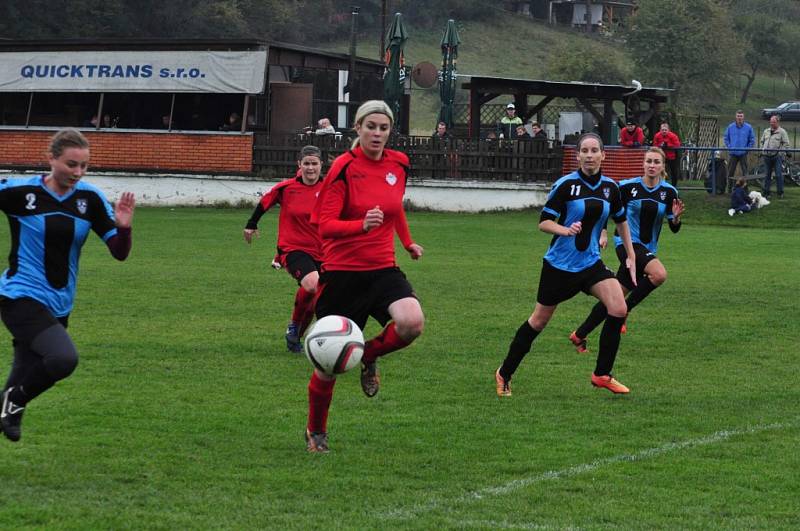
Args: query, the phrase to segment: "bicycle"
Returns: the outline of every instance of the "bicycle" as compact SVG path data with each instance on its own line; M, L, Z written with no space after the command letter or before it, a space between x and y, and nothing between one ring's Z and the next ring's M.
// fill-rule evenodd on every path
M781 171L785 182L800 186L800 162L792 160L792 154L788 153L782 158ZM755 168L750 172L746 178L748 180L763 180L766 176L766 164L762 156L759 156L759 161Z

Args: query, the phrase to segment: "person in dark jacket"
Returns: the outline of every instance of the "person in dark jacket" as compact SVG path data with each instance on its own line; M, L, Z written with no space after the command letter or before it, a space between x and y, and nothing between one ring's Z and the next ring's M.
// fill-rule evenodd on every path
M747 185L746 180L741 176L736 182L731 197L731 207L728 211L729 216L733 216L737 213L748 213L755 209L755 206L747 191Z

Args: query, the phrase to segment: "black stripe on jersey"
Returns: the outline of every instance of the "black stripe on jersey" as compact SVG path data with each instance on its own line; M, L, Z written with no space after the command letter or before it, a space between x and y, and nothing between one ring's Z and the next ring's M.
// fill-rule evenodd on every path
M16 274L18 267L18 253L20 241L20 235L21 225L18 219L8 216L11 239L11 248L9 254L9 269L7 275L9 278Z
M584 208L584 213L581 221L582 227L593 229L595 225L602 215L604 208L604 201L596 198L583 198ZM575 237L575 245L577 250L582 252L589 248L593 235L593 230L582 230Z
M62 289L67 286L69 275L69 254L74 239L75 223L74 218L63 215L51 215L45 217L45 228L44 263L46 276L51 286L56 289Z
M647 244L651 242L652 238L655 220L658 214L659 204L654 201L646 200L640 201L639 238L642 243Z

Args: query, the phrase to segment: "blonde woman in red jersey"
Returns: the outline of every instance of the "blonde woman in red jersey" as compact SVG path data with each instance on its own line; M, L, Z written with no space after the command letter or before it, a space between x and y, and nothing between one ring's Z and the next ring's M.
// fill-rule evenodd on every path
M320 263L322 255L321 242L316 227L310 224L311 211L322 186L321 171L322 165L320 149L315 146L304 146L300 152L298 163L299 168L296 176L279 183L261 198L244 230L244 239L249 244L259 235L258 222L267 210L276 204L281 204L279 217L276 260L298 283L293 312L285 336L288 350L297 353L302 352L301 338L313 317L314 309L313 300L317 291Z
M385 327L378 336L366 342L361 375L362 390L370 398L379 391L379 375L376 358L407 346L423 332L424 318L421 306L404 274L397 266L394 249L395 232L412 259L420 259L424 249L411 239L403 207L403 200L409 168L408 158L405 154L385 148L393 123L393 114L384 101L372 100L360 106L355 117L355 130L358 135L351 150L336 159L332 165L312 214L312 223L318 224L323 246L323 266L321 272L319 293L315 309L317 318L329 315L342 315L351 319L363 329L370 315ZM306 434L307 448L309 452L327 452L328 446L326 422L336 380L315 369L308 386L309 412Z

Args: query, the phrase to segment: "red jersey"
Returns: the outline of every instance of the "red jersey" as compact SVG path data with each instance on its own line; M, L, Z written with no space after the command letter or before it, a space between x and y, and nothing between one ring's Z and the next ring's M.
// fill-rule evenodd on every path
M323 179L318 180L314 185L308 185L303 182L302 177L298 176L284 181L277 184L267 193L263 195L252 216L248 222L246 228L255 229L259 220L264 213L277 203L281 205L279 216L277 246L280 252L303 251L319 262L322 257L322 247L317 228L310 223L311 212L318 196L323 186Z
M652 145L656 147L660 147L665 152L666 160L674 160L676 157L676 153L675 148L682 146L678 136L674 132L670 131L663 133L660 131L654 135Z
M620 144L627 147L636 147L641 146L644 142L644 136L643 132L641 128L637 126L632 133L628 131L627 127L621 129L620 134ZM633 145L638 143L638 146Z
M352 150L338 157L332 164L312 215L312 222L318 225L322 241L324 270L368 271L396 266L394 236L396 231L405 249L413 244L403 208L403 200L409 167L408 157L400 152L384 148L381 160L372 160L365 155L359 146ZM367 212L377 206L384 212L383 223L367 232L363 231L363 221Z

